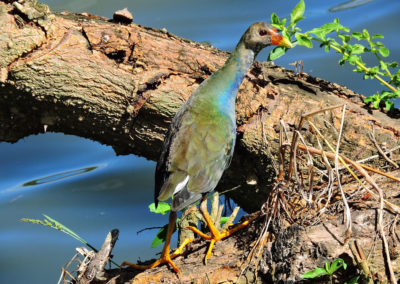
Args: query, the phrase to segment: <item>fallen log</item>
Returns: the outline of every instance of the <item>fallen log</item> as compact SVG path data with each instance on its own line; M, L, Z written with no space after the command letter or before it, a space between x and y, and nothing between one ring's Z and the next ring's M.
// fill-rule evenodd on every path
M15 142L24 137L48 131L77 135L111 145L117 154L136 154L155 160L171 119L177 110L203 80L223 64L229 54L211 46L190 41L167 32L134 24L121 25L104 18L87 14L51 13L47 6L33 1L10 1L2 0L0 7L0 141ZM272 64L256 62L246 77L239 91L236 111L238 134L234 158L217 190L224 191L235 188L225 194L248 212L258 211L274 185L279 169L281 121L286 123L289 138L303 113L345 103L347 109L340 151L342 155L354 160L366 158L380 153L375 144L385 144L388 150L397 146L400 126L398 109L389 114L371 108L363 103L363 97L344 87L303 73L299 74ZM244 276L259 281L297 281L301 273L320 265L327 259L338 257L340 238L334 237L341 229L340 222L328 222L310 227L283 226L275 232L275 241L269 243L262 256L261 262L245 272ZM257 240L259 223L256 223L247 230L218 245L213 259L206 268L198 263L205 245L201 242L190 249L190 258L179 257L177 263L183 270L199 273L201 281L240 279L242 258L248 253L252 241ZM342 111L336 108L313 117L314 124L323 130L326 138L336 142ZM368 248L372 243L374 228L371 206L363 215L356 237ZM180 281L175 274L168 274L168 268L164 266L138 275L138 279L166 279ZM315 136L310 131L303 136L306 143L318 148ZM369 165L375 167L383 164L382 159L373 159ZM383 259L376 267L375 271L383 271ZM367 135L373 131L377 141L371 141ZM343 253L354 259L347 248ZM132 277L138 273L123 270ZM355 220L360 211L353 211ZM331 248L326 244L337 241ZM190 279L193 274L181 276ZM394 203L398 196L393 192ZM294 240L299 241L299 246L295 246ZM302 254L309 256L305 261Z
M23 5L13 1L1 1L0 6L0 70L1 75L0 118L0 141L15 142L26 136L46 131L61 132L88 138L112 146L117 154L136 154L155 160L169 123L175 112L203 80L223 64L229 54L213 47L183 39L164 31L140 26L135 24L121 25L100 17L71 13L52 14L46 6L33 1L26 1ZM239 186L237 190L227 193L246 211L258 211L276 175L274 164L278 156L279 119L283 119L289 126L294 126L303 112L328 106L346 103L348 111L344 133L345 140L342 145L342 153L352 159L356 155L361 158L377 154L377 149L366 136L374 126L379 143L385 142L389 149L397 144L400 126L397 110L390 117L381 111L371 109L362 102L363 97L342 86L303 74L299 76L293 72L280 67L257 62L246 77L238 95L237 108L238 141L234 159L218 189L223 190ZM316 125L337 125L340 110L317 118ZM335 129L331 127L327 129L327 137L336 137ZM355 147L362 147L363 153L354 153Z

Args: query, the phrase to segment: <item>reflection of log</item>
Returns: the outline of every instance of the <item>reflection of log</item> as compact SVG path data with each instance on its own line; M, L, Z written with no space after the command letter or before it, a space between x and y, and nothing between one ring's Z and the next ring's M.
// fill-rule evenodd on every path
M62 132L92 139L113 147L117 154L137 154L154 160L171 118L179 107L203 80L222 65L228 54L212 47L183 39L164 31L132 25L126 26L113 23L99 17L65 13L56 15L49 12L47 6L26 0L22 3L2 0L0 7L0 141L14 142L28 135L49 131ZM379 152L367 136L373 127L378 144L386 143L387 148L395 147L400 131L400 122L378 110L371 110L362 103L362 97L343 87L304 74L300 76L276 66L255 63L241 87L237 101L238 142L232 164L218 189L238 188L228 193L240 206L250 211L256 211L265 200L275 178L278 153L280 119L284 120L292 131L302 113L333 105L347 104L346 118L340 152L349 158L360 159ZM261 264L257 270L254 266L244 275L252 282L253 270L261 271L265 282L274 279L296 279L305 271L322 265L326 259L331 260L343 253L345 258L351 255L347 247L340 246L342 228L331 220L325 224L303 229L293 226L276 233L276 239L263 254ZM192 252L188 258L179 257L176 262L184 272L183 281L199 275L199 281L214 283L221 280L235 280L241 270L238 266L240 256L245 255L257 234L260 223L225 241L217 243L215 253L207 267L199 264L203 255L204 243L199 244L203 249ZM374 208L362 211L354 211L353 237L357 237L365 248L373 247L374 240ZM315 117L314 122L331 141L336 141L341 112L337 109ZM178 278L164 266L138 275L144 283L161 280L179 282ZM371 260L374 271L384 271L380 254ZM388 183L387 196L397 197L395 191L396 185ZM304 133L304 139L315 146L315 136ZM130 277L129 270L124 270L119 279Z
M133 24L128 26L112 23L103 18L65 13L56 15L49 13L47 6L28 1L24 5L11 1L2 1L0 5L0 73L1 85L0 108L0 141L14 142L28 135L48 131L62 132L92 139L113 147L117 154L137 154L155 160L170 119L178 108L207 76L223 64L228 54L212 47L182 39L167 32L143 27ZM277 149L280 118L293 127L303 112L343 103L349 104L341 152L351 158L356 155L360 158L369 156L377 151L366 135L374 124L378 143L385 141L388 148L396 144L400 123L379 111L372 111L363 107L362 97L343 87L304 74L300 79L292 72L278 67L256 63L241 88L237 101L238 142L235 157L231 167L219 188L224 190L241 186L230 194L239 205L248 210L257 210L270 187L275 175L271 161L277 160ZM337 126L340 109L317 119L317 125L325 128L328 137L335 138L336 132L332 125ZM356 153L355 147L362 146L362 153Z

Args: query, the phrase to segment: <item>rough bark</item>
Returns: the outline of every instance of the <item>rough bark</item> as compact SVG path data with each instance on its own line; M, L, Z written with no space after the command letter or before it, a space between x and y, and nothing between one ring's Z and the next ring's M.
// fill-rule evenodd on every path
M26 136L47 131L61 132L88 138L112 146L117 154L136 154L155 160L170 121L176 111L202 81L223 64L229 54L207 45L193 42L163 31L132 24L120 25L103 18L85 14L52 14L46 6L33 1L16 2L2 0L0 7L0 141L15 142ZM379 153L367 135L374 129L378 144L385 143L388 149L397 145L400 127L397 109L389 115L364 105L362 96L342 86L303 74L298 74L275 65L256 62L246 77L239 91L236 111L238 134L234 158L218 189L223 191L236 188L227 194L247 211L256 211L262 205L276 178L281 118L289 127L289 136L303 113L339 104L348 105L340 153L352 159L361 159ZM276 240L265 250L259 275L250 276L247 271L244 278L260 281L278 280L287 281L298 280L300 274L338 256L343 250L334 234L340 234L341 226L330 220L327 224L310 227L290 226L276 233ZM205 248L204 242L194 246L190 258L178 257L177 263L183 270L193 272L183 277L187 280L195 273L200 273L199 283L216 283L219 279L236 281L240 271L239 263L258 234L258 223L245 231L217 245L214 256L206 267L197 264ZM330 141L336 141L340 124L341 111L337 109L316 116L312 119ZM373 208L363 213L356 235L367 248L373 241L374 223ZM148 278L181 281L164 266L136 276L147 284ZM316 145L315 135L307 131L303 137L308 144ZM301 242L301 246L292 246L295 240ZM370 164L377 165L382 161L374 160ZM354 219L358 218L359 211L354 211ZM303 254L311 260L304 261ZM383 270L381 261L378 266Z

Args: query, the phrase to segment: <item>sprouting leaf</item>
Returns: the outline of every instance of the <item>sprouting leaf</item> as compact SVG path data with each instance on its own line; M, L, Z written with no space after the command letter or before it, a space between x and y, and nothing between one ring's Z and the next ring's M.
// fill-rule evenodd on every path
M304 19L303 15L305 10L305 5L304 0L301 0L295 7L292 11L291 13L290 24L291 26L296 24L296 23L302 19Z
M368 30L364 29L363 30L363 35L365 39L370 39L370 36Z
M332 274L338 270L339 268L343 267L343 269L346 269L347 268L347 264L345 263L343 259L339 258L335 259L332 263L330 267L330 274Z
M297 43L300 45L307 46L305 47L312 48L313 46L312 41L305 35L304 34L296 33L295 36L297 40Z
M166 236L167 236L168 224L166 224L158 231L156 236L153 240L151 246L153 248L154 248L160 245L164 242L165 242Z
M330 265L329 261L326 261L325 264L325 270L328 274L332 274Z
M287 49L287 48L279 46L277 47L276 47L270 52L268 57L268 61L272 61L280 57L286 53Z
M311 279L319 277L327 274L326 270L323 268L317 268L313 270L305 273L301 275L301 278L306 279Z
M272 24L280 26L280 22L279 17L275 14L277 13L272 13L271 16L271 22Z
M160 214L164 215L170 211L170 205L167 203L163 202L159 202L157 208L155 207L155 203L150 204L149 206L150 212L157 213L162 213Z
M389 49L386 48L386 47L382 47L379 49L379 53L384 57L388 57L389 55Z
M388 63L387 66L393 68L397 68L398 67L398 63L396 62L390 62L392 63Z
M350 41L351 37L350 35L339 34L338 36L344 43L348 43Z

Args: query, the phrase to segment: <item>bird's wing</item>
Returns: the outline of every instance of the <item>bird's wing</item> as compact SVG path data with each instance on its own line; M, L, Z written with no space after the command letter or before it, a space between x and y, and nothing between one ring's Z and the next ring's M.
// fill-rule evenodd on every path
M213 190L216 186L232 155L235 141L235 124L230 117L226 116L220 114L214 117L206 117L186 110L185 112L179 113L172 123L174 123L166 137L160 159L157 165L156 174L156 185L155 198L161 200L167 200L170 196L180 193L190 195L190 199L197 199L201 197L201 193ZM189 196L181 201L188 201Z

